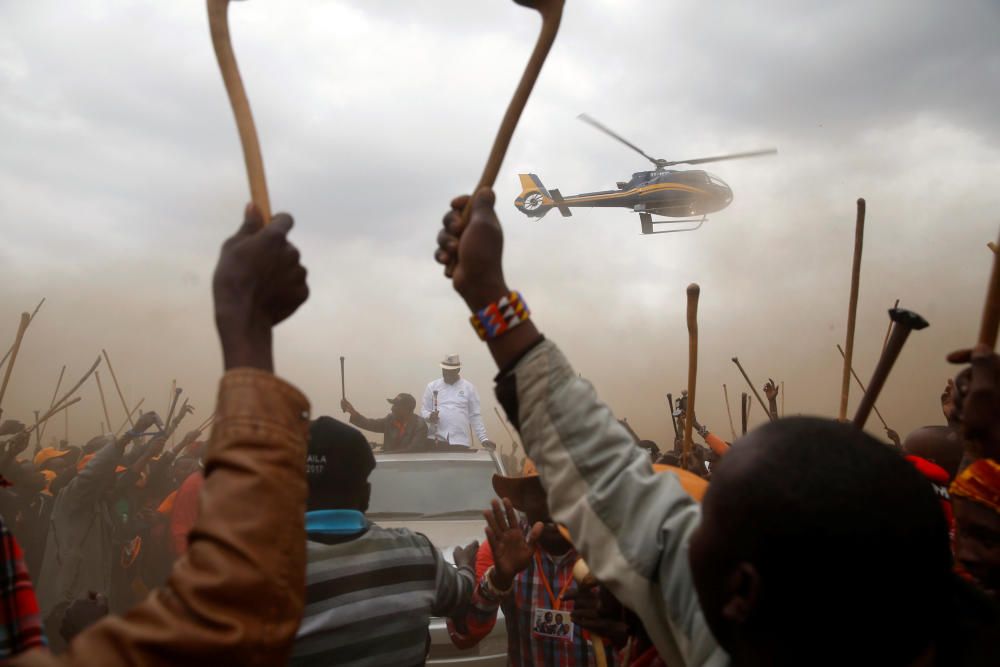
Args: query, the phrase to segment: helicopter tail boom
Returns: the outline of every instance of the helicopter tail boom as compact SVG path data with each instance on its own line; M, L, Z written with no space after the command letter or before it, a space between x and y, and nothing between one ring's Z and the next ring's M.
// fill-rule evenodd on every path
M515 206L528 217L540 219L551 209L558 206L557 202L562 200L561 194L554 195L558 190L551 192L545 188L538 176L534 174L519 174L519 179L523 190L515 200ZM561 206L559 210L565 209L568 213L568 208Z

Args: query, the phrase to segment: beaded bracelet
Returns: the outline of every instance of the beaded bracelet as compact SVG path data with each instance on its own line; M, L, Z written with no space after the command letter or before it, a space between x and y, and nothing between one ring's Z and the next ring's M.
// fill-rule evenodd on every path
M513 583L505 590L497 588L493 581L492 576L495 571L495 565L491 565L484 574L481 580L481 587L486 597L491 598L496 602L510 594L513 589Z
M499 337L530 318L530 311L519 292L514 291L481 309L470 317L470 322L482 341Z

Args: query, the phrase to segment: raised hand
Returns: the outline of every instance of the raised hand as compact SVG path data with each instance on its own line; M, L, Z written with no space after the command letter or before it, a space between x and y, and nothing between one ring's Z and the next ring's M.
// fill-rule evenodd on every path
M768 382L764 385L763 390L766 396L769 400L773 400L777 398L779 391L778 387L774 380L769 378Z
M941 401L942 411L948 425L954 425L957 421L957 414L955 402L955 383L953 379L949 378L943 391L940 398Z
M132 431L135 433L143 433L151 426L155 424L162 429L163 425L162 419L153 411L142 413L140 416L135 422Z
M357 412L356 411L351 403L345 398L341 400L340 406L343 412L353 415Z
M479 542L474 540L465 546L455 548L453 554L453 559L456 567L467 567L475 571L475 564L476 558L479 548Z
M519 524L516 513L509 499L504 498L502 506L496 499L491 502L492 509L483 513L487 523L485 532L493 554L494 564L494 584L501 589L508 589L516 575L529 565L535 551L537 541L543 529L542 522L536 523L526 539Z
M306 271L299 261L299 252L286 238L293 225L293 219L287 214L277 214L266 227L259 209L252 204L247 206L244 221L237 233L224 243L213 280L216 323L222 345L226 368L251 367L273 372L271 328L293 314L308 297L309 291L306 281Z
M996 458L1000 457L1000 357L991 350L989 346L980 344L974 350L962 350L947 356L951 363L970 363L969 367L960 372L955 378L953 396L956 416L971 456Z
M463 298L472 310L478 310L508 293L502 269L503 233L494 210L495 195L490 188L482 188L474 197L468 222L462 222L462 211L468 201L468 196L457 197L451 203L451 209L443 218L444 229L440 231L435 259L446 266L445 275L452 278L454 288Z

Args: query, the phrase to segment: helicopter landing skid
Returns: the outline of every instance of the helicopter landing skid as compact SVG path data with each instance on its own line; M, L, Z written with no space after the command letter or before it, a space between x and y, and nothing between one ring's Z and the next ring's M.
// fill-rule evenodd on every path
M680 220L662 220L654 221L651 214L640 211L641 233L645 235L671 233L694 231L700 228L707 219L707 216L696 218ZM654 225L673 224L692 224L697 222L694 226L678 229L654 230Z

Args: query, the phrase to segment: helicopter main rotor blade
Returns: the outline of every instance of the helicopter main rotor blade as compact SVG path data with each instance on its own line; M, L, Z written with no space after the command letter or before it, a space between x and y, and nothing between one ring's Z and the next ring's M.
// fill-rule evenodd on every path
M661 166L669 166L685 164L693 165L726 160L739 159L776 154L778 149L771 148L761 150L710 157L679 161L669 161Z
M661 166L662 160L658 160L648 155L638 147L633 144L591 117L586 114L579 114L578 119L592 126L608 135L634 150L657 166Z

